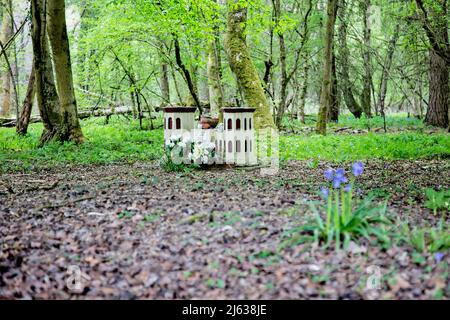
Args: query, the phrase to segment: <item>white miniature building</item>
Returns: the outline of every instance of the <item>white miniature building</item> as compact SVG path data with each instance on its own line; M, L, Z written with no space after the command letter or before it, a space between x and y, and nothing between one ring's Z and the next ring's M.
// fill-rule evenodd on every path
M165 107L164 110L164 140L167 141L172 135L176 135L181 136L183 133L183 131L190 131L195 128L195 124L194 115L196 108L194 107Z
M223 130L219 129L197 129L195 124L194 115L196 108L192 107L166 107L164 110L164 138L165 142L173 136L180 137L185 133L190 131L192 137L197 137L200 130L204 139L206 136L209 141L215 144L216 164L221 164L223 163L241 165L257 165L257 149L255 135L253 113L254 115L255 108L223 108Z
M256 149L256 144L253 115L255 109L251 108L223 108L223 126L224 130L222 134L216 133L216 146L220 147L215 150L218 150L227 164L248 165L253 165L257 164Z

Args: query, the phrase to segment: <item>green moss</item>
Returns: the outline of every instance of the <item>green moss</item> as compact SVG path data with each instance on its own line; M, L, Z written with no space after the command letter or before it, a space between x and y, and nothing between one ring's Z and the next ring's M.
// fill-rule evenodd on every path
M245 41L246 8L242 8L238 6L229 6L228 21L228 28L225 42L225 46L231 69L236 76L237 81L243 95L246 104L250 107L255 108L255 129L275 127L267 99L264 93L259 76L252 60ZM233 5L235 1L230 1Z

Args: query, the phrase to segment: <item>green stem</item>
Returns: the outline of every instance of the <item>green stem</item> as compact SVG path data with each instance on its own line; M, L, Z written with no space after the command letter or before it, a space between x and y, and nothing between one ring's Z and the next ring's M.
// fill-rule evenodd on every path
M334 226L336 234L335 233L336 241L336 249L339 249L340 245L340 221L339 202L339 191L336 191L335 194L336 197L335 201L334 220Z
M331 219L333 210L332 209L332 193L331 191L327 200L327 209L326 226L326 232L327 238L330 232Z

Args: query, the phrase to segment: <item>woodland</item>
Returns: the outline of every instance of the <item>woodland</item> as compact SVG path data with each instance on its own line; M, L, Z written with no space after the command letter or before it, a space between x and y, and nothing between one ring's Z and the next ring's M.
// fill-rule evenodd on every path
M358 299L450 299L450 40L450 2L441 0L0 0L0 299ZM224 118L225 111L251 110L254 124L248 127L258 140L257 165L212 164L219 152L217 145L167 135L174 129L165 117L169 111L195 109L195 127L202 131L231 129ZM177 147L188 149L189 160L179 164L172 158ZM271 132L269 149L264 149L264 132ZM247 130L247 122L236 124L235 130Z

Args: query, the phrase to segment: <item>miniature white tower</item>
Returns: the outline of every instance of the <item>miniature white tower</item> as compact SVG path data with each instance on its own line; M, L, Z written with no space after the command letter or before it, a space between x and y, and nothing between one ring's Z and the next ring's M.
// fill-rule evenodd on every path
M164 110L164 140L167 141L171 136L176 135L181 137L184 131L190 131L195 128L194 116L196 109L195 107L165 107Z
M256 143L254 127L253 114L255 110L254 108L223 108L223 123L224 129L223 142L226 163L240 165L253 165L257 164L256 149Z

